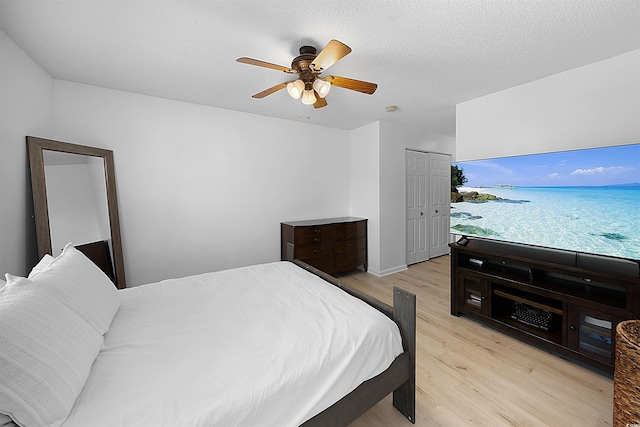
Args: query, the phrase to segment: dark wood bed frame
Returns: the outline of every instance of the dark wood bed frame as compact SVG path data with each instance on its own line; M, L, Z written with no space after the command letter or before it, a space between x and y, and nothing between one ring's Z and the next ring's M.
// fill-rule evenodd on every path
M291 260L294 264L318 276L348 293L362 300L394 321L398 326L402 336L404 352L395 359L388 369L375 377L364 382L353 391L331 406L302 424L303 427L311 427L346 426L352 422L386 396L393 391L393 405L410 421L415 424L415 369L416 335L416 296L399 288L393 287L393 307L386 304L374 298L361 294L343 285L333 277L299 260Z

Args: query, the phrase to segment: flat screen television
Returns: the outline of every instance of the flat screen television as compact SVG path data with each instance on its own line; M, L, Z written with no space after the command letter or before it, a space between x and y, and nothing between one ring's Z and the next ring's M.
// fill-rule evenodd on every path
M640 144L627 145L458 162L452 163L452 177L457 167L461 172L463 183L455 187L459 193L456 202L452 193L451 214L451 233L464 236L473 236L482 238L626 259L640 261Z

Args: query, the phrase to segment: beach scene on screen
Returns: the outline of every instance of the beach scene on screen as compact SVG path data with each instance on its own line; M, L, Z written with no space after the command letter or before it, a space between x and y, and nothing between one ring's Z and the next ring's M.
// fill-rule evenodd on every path
M640 144L629 145L459 162L451 164L461 170L466 182L455 187L457 195L452 191L451 216L451 234L471 236L640 260Z

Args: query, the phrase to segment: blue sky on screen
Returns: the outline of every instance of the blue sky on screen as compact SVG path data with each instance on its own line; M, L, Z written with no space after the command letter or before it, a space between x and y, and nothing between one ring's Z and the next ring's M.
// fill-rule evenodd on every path
M550 153L452 163L463 169L468 181L464 186L471 187L476 186L491 187L495 185L534 186L587 186L618 185L634 183L640 183L640 144Z

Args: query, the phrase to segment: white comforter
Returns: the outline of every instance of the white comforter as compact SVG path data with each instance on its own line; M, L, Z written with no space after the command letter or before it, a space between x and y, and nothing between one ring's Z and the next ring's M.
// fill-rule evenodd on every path
M288 262L278 262L154 283L121 291L121 305L105 338L105 345L93 365L90 376L64 426L129 426L133 427L188 426L297 426L331 405L354 389L362 382L384 371L402 351L400 334L395 324L384 315L315 276Z

